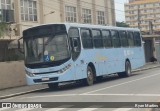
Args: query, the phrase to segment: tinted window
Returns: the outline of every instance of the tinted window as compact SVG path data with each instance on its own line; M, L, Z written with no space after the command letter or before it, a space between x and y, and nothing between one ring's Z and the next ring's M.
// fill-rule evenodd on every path
M135 46L141 46L141 40L140 33L138 32L134 32L134 40Z
M113 43L113 46L117 48L117 47L121 47L120 38L118 32L119 31L111 31L111 35Z
M79 32L77 28L71 28L69 31L69 37L79 37Z
M101 32L100 30L92 30L92 34L94 42L94 46L95 48L99 48L103 47L103 44Z
M110 31L105 30L107 31L102 31L103 39L105 48L106 47L107 48L112 47L112 42L111 35Z
M126 31L119 31L119 35L121 39L121 44L123 47L127 47L128 45L128 40Z
M133 32L128 32L128 38L129 46L132 46L130 47L134 46L134 39Z
M86 48L93 48L93 44L90 30L88 29L81 29L81 34L83 47Z

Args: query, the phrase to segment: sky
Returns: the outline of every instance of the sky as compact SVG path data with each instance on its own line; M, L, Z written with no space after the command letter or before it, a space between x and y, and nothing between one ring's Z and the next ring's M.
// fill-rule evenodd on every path
M127 0L115 0L115 4L116 16L116 21L123 22L121 21L125 21L125 17L124 8L124 3L127 3L129 1Z

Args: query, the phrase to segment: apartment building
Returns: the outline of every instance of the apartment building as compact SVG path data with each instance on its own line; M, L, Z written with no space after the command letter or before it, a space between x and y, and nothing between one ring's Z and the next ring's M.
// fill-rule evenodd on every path
M130 26L135 28L139 27L141 30L142 31L147 32L154 30L154 32L156 32L160 31L160 10L159 12L160 8L160 0L129 0L129 3L126 3L125 6L125 15L126 21Z
M146 62L150 62L150 59L153 57L157 58L160 62L160 35L159 37L160 31L160 0L129 0L129 3L126 3L125 6L125 12L126 24L127 22L130 26L131 27L136 28L140 28L141 32L142 31L144 44L145 54L146 58Z
M42 24L51 23L63 22L78 23L92 24L107 25L113 25L113 27L116 23L115 19L114 0L0 0L0 22L4 22L8 24L5 32L4 36L0 37L0 61L4 59L6 55L7 51L8 45L11 41L16 40L21 37L22 37L22 31L26 29L33 26ZM16 47L16 45L12 45L12 47Z

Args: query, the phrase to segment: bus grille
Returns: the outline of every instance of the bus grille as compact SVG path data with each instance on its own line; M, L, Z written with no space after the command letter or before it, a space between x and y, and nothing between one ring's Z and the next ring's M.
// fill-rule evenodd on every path
M42 79L34 79L34 82L37 83L46 82L57 81L58 79L58 77L56 77L52 78L48 79L50 80L42 81Z

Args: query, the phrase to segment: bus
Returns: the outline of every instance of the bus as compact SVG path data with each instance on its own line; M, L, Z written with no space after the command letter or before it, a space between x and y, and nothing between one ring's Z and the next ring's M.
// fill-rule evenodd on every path
M131 75L132 70L140 67L145 65L144 52L140 30L133 28L124 28L108 26L92 25L87 24L69 23L54 23L52 24L46 24L29 28L29 29L23 31L23 35L25 62L25 66L26 78L28 85L39 84L48 84L49 88L57 88L60 83L66 82L83 80L86 85L93 85L95 81L101 78L105 75L116 73L121 77L127 77Z

